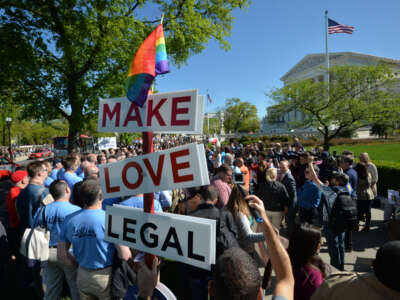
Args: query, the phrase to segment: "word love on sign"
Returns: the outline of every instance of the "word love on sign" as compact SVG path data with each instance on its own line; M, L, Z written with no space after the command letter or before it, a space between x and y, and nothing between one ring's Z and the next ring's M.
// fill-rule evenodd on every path
M174 214L162 213L149 214L142 211L144 210L118 205L108 206L106 210L106 229L105 240L113 243L122 244L137 250L189 264L201 268L209 270L215 262L216 224L215 220L191 217Z
M198 134L202 133L203 126L204 96L197 96L197 89L191 90L149 95L146 102L142 108L124 98L103 99L99 101L98 132L143 132L147 131L151 132L168 133L185 133Z
M193 143L163 151L148 154L109 164L99 165L102 194L104 199L110 198L128 196L143 193L149 193L158 191L197 186L208 185L209 180L204 149L204 146Z

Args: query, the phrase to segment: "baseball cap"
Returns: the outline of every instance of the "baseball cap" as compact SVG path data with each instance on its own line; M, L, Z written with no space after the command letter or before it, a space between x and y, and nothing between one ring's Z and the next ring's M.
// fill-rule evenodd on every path
M17 183L21 181L24 177L28 176L28 172L24 170L19 170L15 172L11 175L11 180L13 183Z

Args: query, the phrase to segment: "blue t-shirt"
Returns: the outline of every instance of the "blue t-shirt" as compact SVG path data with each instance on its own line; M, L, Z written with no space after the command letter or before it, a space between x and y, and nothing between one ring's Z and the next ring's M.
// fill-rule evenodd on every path
M167 191L154 192L154 199L158 201L161 205L162 208L167 208L171 207L172 203L172 200L171 191L167 190Z
M322 195L322 192L314 182L310 180L306 180L303 186L302 186L297 190L298 206L301 208L309 209L312 208L316 208L319 206Z
M107 206L111 206L116 203L119 203L121 199L122 198L116 197L118 198L112 198L104 199L102 203L102 209L105 210Z
M45 211L46 227L50 232L50 239L49 246L57 246L62 225L66 217L67 216L81 209L81 208L66 201L55 201L45 207ZM35 218L38 217L38 225L43 225L43 220L42 216L37 214L42 214L42 210L40 208L36 213Z
M83 179L84 179L84 173L83 169L79 166L77 170L75 172L76 175Z
M27 228L34 228L34 216L37 210L40 206L41 202L49 193L48 189L42 186L34 184L29 184L26 188L21 191L16 200L16 208L19 216L21 229L23 230Z
M357 200L357 195L356 191L358 180L358 175L356 171L351 167L345 171L343 172L348 175L349 179L349 183L350 183L352 189L351 194L351 196L353 200Z
M55 180L59 179L58 178L58 174L60 170L58 169L53 169L50 175L51 178Z
M81 178L77 175L75 173L65 172L63 178L64 176L63 180L67 183L71 190L72 193L73 189L73 188L76 183L82 181L82 178ZM71 196L72 198L72 194L71 192Z
M64 177L65 169L63 168L59 170L57 174L57 179L62 180L64 180Z
M47 188L49 187L54 180L51 176L48 176L44 182L44 186Z
M143 209L144 208L144 204L143 197L139 197L133 196L119 203L120 205L127 206L135 208L139 208ZM158 200L154 199L154 211L161 212L162 212L162 208Z
M105 229L105 212L101 209L82 209L66 217L61 229L60 242L71 243L74 257L76 258L80 266L87 269L98 269L107 267L112 265L113 257L115 249L114 244L104 241Z

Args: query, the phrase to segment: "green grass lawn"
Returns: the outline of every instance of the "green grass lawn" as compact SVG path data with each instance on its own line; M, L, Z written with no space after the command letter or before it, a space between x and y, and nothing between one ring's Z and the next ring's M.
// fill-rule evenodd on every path
M334 146L330 148L330 152L337 151L338 154L341 154L343 150L348 150L353 151L357 160L359 153L363 152L367 152L372 160L374 160L400 162L400 143L383 143L379 144L354 145L347 145Z

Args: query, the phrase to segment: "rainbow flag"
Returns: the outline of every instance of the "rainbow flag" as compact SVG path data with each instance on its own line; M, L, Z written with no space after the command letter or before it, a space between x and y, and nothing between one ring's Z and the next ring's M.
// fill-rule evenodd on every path
M156 27L156 28L146 39L139 48L131 64L126 83L127 98L141 107L145 102L147 98L148 92L156 76L162 74L168 73L169 71L163 28L162 23Z

